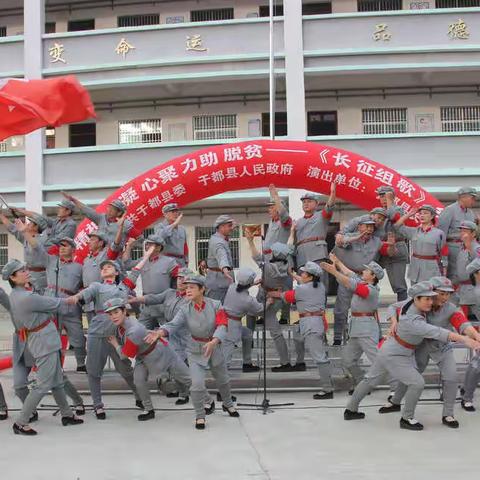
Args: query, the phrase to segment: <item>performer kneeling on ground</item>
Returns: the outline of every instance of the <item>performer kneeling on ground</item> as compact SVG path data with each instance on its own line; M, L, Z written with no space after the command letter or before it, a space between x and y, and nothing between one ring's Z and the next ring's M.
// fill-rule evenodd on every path
M145 339L147 343L151 344L185 326L189 329L191 336L187 351L190 373L192 381L191 395L196 414L195 429L206 429L204 402L207 392L205 379L207 366L217 382L217 386L223 401L223 409L232 417L238 417L240 413L234 408L231 396L230 381L223 352L218 346L226 337L228 319L219 301L205 297L205 277L198 275L194 275L183 280L187 285L186 293L187 305L182 306L172 321L165 324L159 329L148 334ZM214 401L210 407L214 408Z
M409 289L408 294L412 299L402 307L401 313L396 332L384 342L372 366L361 383L356 388L350 400L344 413L344 420L364 419L365 414L357 410L361 400L378 385L379 385L387 374L408 387L405 397L405 404L400 421L400 428L411 430L423 430L423 425L414 418L416 406L423 390L425 382L422 375L418 371L414 356L416 347L426 338L438 340L444 343L451 341L458 341L464 343L468 348L480 349L480 343L470 338L427 323L426 318L427 313L431 311L433 303L433 297L437 295L429 281L424 281L416 284Z
M301 284L294 289L283 293L279 292L268 292L269 297L280 298L285 302L296 305L300 317L299 326L299 333L306 347L319 369L321 392L314 394L313 398L319 400L333 398L332 369L325 346L324 339L325 328L323 319L326 306L326 295L322 277L323 272L320 266L311 261L307 261L304 266L299 269Z
M149 375L159 377L167 373L171 374L177 386L180 396L175 404L180 405L188 403L188 394L191 383L188 368L166 341L162 339L151 344L147 344L144 339L148 333L146 327L135 319L127 315L125 298L114 298L104 303L104 310L108 315L112 323L116 326L122 345L118 341L115 335L108 338L109 343L115 348L120 358L136 358L133 375L137 391L143 403L145 411L137 417L140 422L155 418L155 413L150 394L148 382Z

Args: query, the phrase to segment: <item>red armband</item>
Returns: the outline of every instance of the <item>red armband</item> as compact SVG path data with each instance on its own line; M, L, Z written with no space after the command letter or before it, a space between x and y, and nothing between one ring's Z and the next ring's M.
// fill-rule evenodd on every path
M118 257L120 253L121 252L117 252L113 251L110 247L107 250L107 258L110 260L116 260Z
M286 228L290 228L292 224L292 218L290 217L288 217L288 219L280 225L282 225L282 227Z
M380 255L384 256L388 256L388 252L389 244L386 242L382 242L382 245L379 251Z
M443 258L444 257L448 256L449 251L448 246L446 243L441 249L440 254Z
M401 216L399 212L396 212L393 216L391 220L394 224L395 223L401 218Z
M126 285L126 286L132 290L135 289L136 285L135 284L130 278L126 277L121 281Z
M130 358L134 358L137 355L138 351L138 346L129 339L127 338L121 350L124 355Z
M179 265L176 265L174 269L170 272L170 276L173 278L174 278L178 277L179 269L180 269Z
M323 209L322 210L322 217L329 220L332 218L333 214L333 212L328 212L325 208Z
M47 251L47 252L49 255L58 256L59 254L59 246L57 245L52 245Z
M458 311L453 314L450 318L450 322L453 327L458 331L460 330L460 326L465 323L468 322L466 315L462 312ZM469 307L465 305L461 307L463 311L463 307L467 307L467 312Z
M359 283L356 287L354 293L362 298L368 298L370 291L368 285L365 283Z
M184 254L185 258L188 258L189 254L189 250L187 242L185 242L184 245Z
M291 290L284 292L284 299L287 303L292 304L296 303L295 291L294 290Z
M228 318L224 310L222 309L221 309L217 311L215 319L215 324L217 327L220 326L228 326Z

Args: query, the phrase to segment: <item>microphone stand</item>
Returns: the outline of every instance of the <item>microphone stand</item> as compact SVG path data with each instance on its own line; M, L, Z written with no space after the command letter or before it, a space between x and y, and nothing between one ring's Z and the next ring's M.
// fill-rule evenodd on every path
M238 403L238 406L252 407L261 410L264 416L268 413L273 413L273 407L293 406L295 403L280 403L272 404L267 396L267 352L266 335L267 331L266 324L267 296L266 290L264 288L263 303L263 327L262 332L263 336L262 341L263 372L263 399L261 403ZM265 237L262 234L261 239L261 259L262 281L265 282L265 264L266 264L264 244ZM260 383L260 376L259 381Z

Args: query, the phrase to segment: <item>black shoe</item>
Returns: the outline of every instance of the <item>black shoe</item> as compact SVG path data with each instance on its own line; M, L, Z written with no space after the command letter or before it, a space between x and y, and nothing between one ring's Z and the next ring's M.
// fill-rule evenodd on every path
M348 409L347 408L344 412L344 420L353 420L364 419L365 417L365 413L356 411L352 411Z
M6 409L4 412L3 410L1 414L0 412L0 421L6 420L8 417L8 412Z
M37 435L37 431L31 428L27 429L25 429L25 427L20 425L16 423L14 423L12 428L14 433L17 434L29 436Z
M253 363L248 363L250 364L243 364L242 367L242 372L245 373L254 372L258 372L260 369L260 367L252 364Z
M142 410L145 410L143 402L140 400L136 400L135 404L136 406L137 407Z
M390 400L387 404L381 407L378 411L381 414L383 414L395 412L399 412L401 409L401 405L392 403Z
M83 420L76 417L77 416L74 416L70 417L62 417L61 420L63 426L76 425L83 424L84 422Z
M29 423L31 423L37 421L38 421L39 415L38 417L38 413L36 410L31 416L29 419Z
M240 416L239 412L233 407L226 407L226 406L222 404L222 409L223 411L228 413L230 417L235 417L235 418Z
M171 393L167 393L166 396L168 398L178 398L179 396L179 392L169 392Z
M209 415L214 413L215 409L215 401L212 401L210 405L211 406L205 407L205 411L206 415Z
M155 411L153 410L148 410L150 411L146 411L143 413L138 415L137 417L138 421L145 421L156 418L155 417Z
M196 419L195 424L195 428L199 430L204 430L206 426L206 424L205 419Z
M292 367L290 363L285 364L280 366L274 367L271 368L271 372L275 373L282 372L288 372L292 371Z
M442 419L442 423L450 428L456 429L459 428L459 423L454 417L450 416L443 416Z
M184 405L188 403L189 401L189 397L187 396L183 397L180 397L176 400L175 405Z
M77 405L75 408L75 414L79 416L81 416L85 415L85 406L83 405Z
M306 371L306 366L305 362L300 362L298 363L297 363L291 367L291 371L299 372L303 372Z
M342 340L336 339L335 339L332 344L332 346L341 346L342 344Z
M263 325L264 321L263 319L257 319L256 321L256 325Z
M282 317L281 319L280 317L279 324L285 325L289 324L289 319L285 318Z
M475 412L476 410L472 402L470 402L462 400L461 403L462 408L466 411L469 412Z
M94 409L95 417L96 415L97 420L105 420L106 418L106 414L103 408L96 408L98 409Z
M318 400L320 400L333 399L334 395L332 390L331 392L324 392L318 393L313 395L313 399Z
M217 392L216 397L217 401L222 401L221 393ZM236 402L237 398L236 396L232 395L231 394L232 401L235 402Z
M407 420L402 417L400 420L400 428L415 431L420 431L424 429L423 425L414 419L411 419Z
M83 366L77 366L76 371L77 372L83 373L87 373L87 370L85 365L81 365Z
M465 392L464 388L462 386L460 389L460 395L462 398Z

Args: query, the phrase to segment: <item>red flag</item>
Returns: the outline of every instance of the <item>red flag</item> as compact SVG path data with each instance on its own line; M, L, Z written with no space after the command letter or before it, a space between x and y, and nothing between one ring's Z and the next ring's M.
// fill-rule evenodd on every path
M22 135L42 127L55 126L82 121L88 118L96 116L88 91L78 82L74 76L66 76L49 79L35 80L9 79L5 82L0 83L0 141L14 135Z

